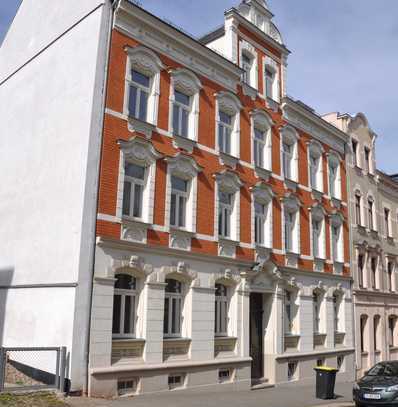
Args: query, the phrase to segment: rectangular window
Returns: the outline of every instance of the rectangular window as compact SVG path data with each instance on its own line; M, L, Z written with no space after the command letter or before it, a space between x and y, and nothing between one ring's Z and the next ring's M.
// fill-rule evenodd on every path
M344 369L344 358L345 360L344 356L341 355L337 357L337 368L340 372L341 371Z
M324 366L325 362L325 360L323 359L317 359L317 362L316 363L317 367Z
M389 345L390 347L394 347L395 345L395 341L394 337L396 322L396 318L392 316L391 318L391 315L388 319L389 333Z
M220 151L227 154L231 154L231 138L233 127L233 117L221 111L219 112L218 135L218 146Z
M297 371L298 362L294 361L290 361L289 363L288 361L288 381L292 381L296 379L296 375Z
M365 163L366 170L369 174L371 172L370 169L370 152L369 148L365 147L364 149Z
M375 316L374 319L374 328L373 332L374 346L374 350L377 351L379 350L378 332L380 319L378 316Z
M275 79L275 76L274 72L269 69L265 68L265 87L266 97L274 100L273 87Z
M364 255L362 254L358 254L358 260L357 258L358 266L358 279L359 287L361 287L361 289L364 285L364 280L363 276L364 268Z
M257 167L265 168L264 167L264 163L265 141L265 133L255 128L254 131L254 139L253 143L254 155L254 162Z
M333 295L333 301L334 319L334 328L335 332L340 332L339 328L340 328L339 318L340 306L340 302L338 297L336 296L338 295Z
M320 297L318 294L314 293L313 296L313 325L314 334L318 334L320 331Z
M244 82L250 85L251 83L251 79L250 81L251 75L252 62L251 58L246 55L247 54L242 53L242 68L244 72L243 73L243 82Z
M366 317L362 316L361 315L360 322L360 336L361 352L365 352L365 337L366 321Z
M390 237L390 210L388 208L384 208L384 214L385 232L387 237Z
M375 289L377 288L377 259L373 257L372 259L371 257L371 280L372 288Z
M393 291L393 264L390 260L387 264L387 279L388 289L389 291Z
M320 242L321 230L322 224L321 226L321 221L317 220L313 220L312 224L313 238L313 255L316 259L320 257Z
M181 336L181 328L182 306L182 285L179 281L172 279L166 279L165 299L164 308L164 327L163 331L165 337L176 337Z
M264 204L261 204L257 202L254 202L255 214L255 243L261 245L263 245L265 241L265 232L266 212L266 208Z
M143 199L143 195L145 183L145 168L135 164L131 163L125 163L125 176L124 180L123 201L123 215L129 216L137 218L142 218Z
M131 72L131 81L129 85L129 115L143 121L147 121L147 113L149 93L150 83L150 78L147 76L133 69Z
M283 142L282 146L283 162L283 169L285 178L290 179L292 179L292 170L293 150L293 145Z
M285 335L287 334L288 335L292 333L293 329L293 320L292 307L293 305L291 293L289 291L285 291L284 308L285 306Z
M168 384L169 390L177 388L185 386L184 385L184 376L182 375L169 375L168 380Z
M137 384L138 380L136 379L130 379L128 380L122 380L117 382L118 392L118 396L135 393L137 390Z
M353 158L353 165L358 166L358 154L357 156L358 145L357 141L353 140L352 141Z
M291 212L285 212L285 248L286 252L292 252L293 250L293 238L294 232L295 214Z
M173 130L174 134L184 137L188 137L188 128L190 109L191 109L190 104L191 104L190 100L190 96L176 90L174 95L173 114Z
M336 189L337 171L337 167L333 165L330 164L329 167L329 186L330 196L332 197L336 197Z
M333 226L331 227L332 233L332 252L333 260L337 262L340 260L339 251L339 243L340 227L331 225Z
M218 374L218 379L219 383L223 383L231 381L232 376L231 371L230 369L219 369Z
M188 181L182 179L174 176L171 176L171 193L170 216L170 225L173 226L182 228L186 227L186 211L188 196Z
M219 234L222 237L231 238L231 219L233 207L233 195L222 191L220 191L218 196L219 202L218 224L218 228Z
M215 301L215 336L228 336L228 306L227 287L221 284L216 284Z
M359 195L355 195L355 207L356 221L357 225L361 225L361 196Z
M375 230L374 226L373 213L373 200L369 199L368 202L368 215L369 229L371 230Z
M317 190L319 189L318 186L317 178L319 167L319 157L315 157L311 155L310 156L309 160L310 162L310 185L313 189Z

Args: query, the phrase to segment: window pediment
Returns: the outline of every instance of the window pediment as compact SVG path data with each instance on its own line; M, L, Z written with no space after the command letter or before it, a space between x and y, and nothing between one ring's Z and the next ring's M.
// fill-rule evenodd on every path
M261 109L256 109L249 113L253 119L254 127L264 131L268 130L272 127L274 123L268 113Z
M238 192L243 185L243 184L238 176L234 173L230 171L225 171L223 172L215 175L216 180L221 190L226 192L233 193Z
M295 195L291 194L286 194L284 198L282 198L282 201L286 210L287 210L290 212L297 212L300 208L302 206L300 201Z
M119 140L118 143L127 161L131 161L140 165L149 166L162 156L153 146L150 142L137 136L130 139L129 141Z
M145 47L141 46L135 47L125 47L125 50L128 55L130 61L130 65L136 68L141 72L146 74L152 76L161 71L164 67L160 59L155 52Z
M323 147L319 142L315 140L310 140L312 141L308 143L308 147L310 155L314 157L321 157L324 152L324 148Z
M344 222L344 216L339 212L333 213L335 214L330 215L331 224L338 227L342 225Z
M169 157L165 159L169 167L172 174L180 177L184 179L191 179L197 176L198 173L202 171L202 167L200 167L192 157L188 156L179 153L174 157Z
M193 95L199 92L202 87L202 84L195 74L184 68L180 68L175 70L169 71L173 82L174 88L180 91L184 92L189 95Z
M273 200L274 194L272 190L269 186L262 183L259 183L251 189L255 200L263 204L267 204Z
M226 113L231 115L235 115L239 113L242 108L242 105L238 97L232 93L230 92L222 91L215 94L218 104L218 109Z
M327 154L328 158L329 164L333 166L338 167L342 159L338 153L333 151L331 151Z
M298 141L300 137L298 133L295 129L295 128L289 125L285 125L280 131L284 141L288 143L289 144L294 144Z
M322 221L327 214L327 213L323 207L323 206L318 203L310 207L310 211L312 216L312 219L318 221Z

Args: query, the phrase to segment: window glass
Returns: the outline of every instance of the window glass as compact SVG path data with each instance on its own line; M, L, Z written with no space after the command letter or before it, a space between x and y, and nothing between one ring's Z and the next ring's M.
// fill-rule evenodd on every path
M139 84L145 87L149 87L150 82L150 78L147 76L135 70L132 70L132 80L138 84Z

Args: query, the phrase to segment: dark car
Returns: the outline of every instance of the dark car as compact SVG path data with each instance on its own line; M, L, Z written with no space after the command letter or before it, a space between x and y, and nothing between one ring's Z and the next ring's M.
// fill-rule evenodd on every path
M354 384L353 391L353 397L356 407L362 407L385 406L398 406L398 361L391 362L380 362L373 367L358 381Z

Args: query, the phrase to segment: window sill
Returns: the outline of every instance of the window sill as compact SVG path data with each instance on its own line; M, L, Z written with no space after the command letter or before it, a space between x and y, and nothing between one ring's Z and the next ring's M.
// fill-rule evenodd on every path
M235 169L238 162L239 162L239 158L224 152L219 151L219 160L221 164L221 165L225 165Z
M286 188L296 191L298 187L298 182L295 180L289 178L285 178L284 181Z
M233 245L238 246L240 242L229 238L227 237L220 236L218 237L219 243L225 243Z
M313 199L314 199L320 202L322 201L323 193L323 192L314 188L312 188L312 193L311 191L312 195Z
M148 228L150 227L150 223L146 222L140 218L131 217L126 215L123 215L122 218L122 223L133 224L139 224Z
M131 116L128 116L128 127L129 131L133 132L137 132L143 134L149 140L152 136L153 131L157 128L153 124L146 122Z
M367 231L366 227L362 225L358 224L356 224L356 228L358 229L359 233L365 234Z
M112 336L112 343L145 343L146 340L142 338L135 338L131 337L131 338L122 337L118 337L114 336L113 338Z
M191 153L193 152L193 148L197 145L196 141L188 137L181 136L173 133L173 144L175 148L179 148L187 151L187 152Z
M173 342L184 343L190 343L191 341L191 339L190 338L180 337L164 336L166 337L163 337L163 341L169 343Z
M279 102L269 97L266 97L267 105L270 109L276 112L279 110Z
M247 82L241 81L241 82L243 93L246 97L247 96L251 97L252 100L255 100L257 96L258 92L256 88L253 87L249 84Z
M169 232L172 232L185 234L189 235L193 237L195 234L195 232L189 230L181 227L173 226L169 226Z
M331 197L331 202L332 206L333 206L338 209L342 208L341 207L342 200L339 198L335 197Z
M289 333L285 333L285 338L300 338L301 335L299 334Z
M398 351L398 346L392 345L390 345L389 348L390 351Z
M269 181L270 176L272 172L268 169L261 167L255 165L255 173L257 177L262 179L267 182Z

